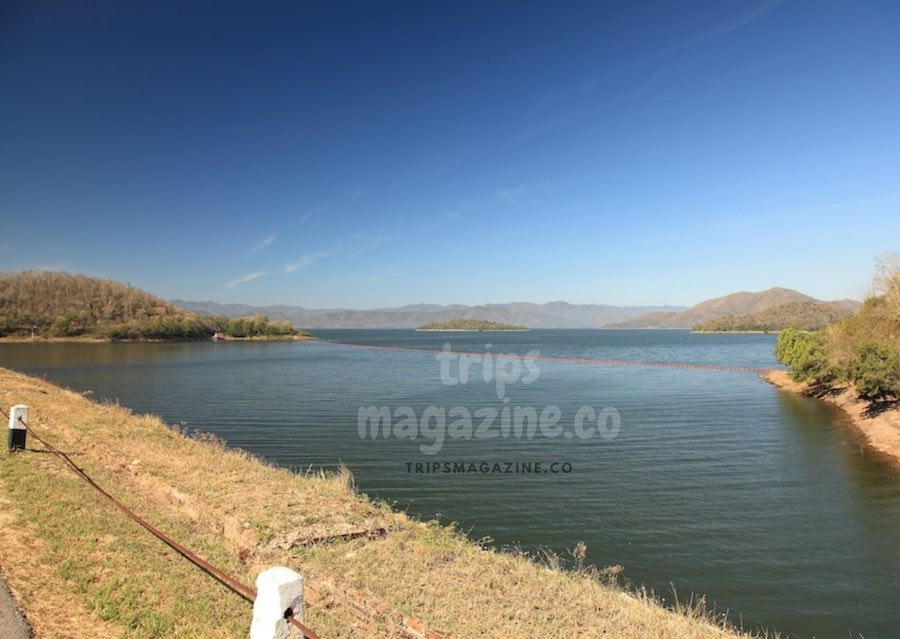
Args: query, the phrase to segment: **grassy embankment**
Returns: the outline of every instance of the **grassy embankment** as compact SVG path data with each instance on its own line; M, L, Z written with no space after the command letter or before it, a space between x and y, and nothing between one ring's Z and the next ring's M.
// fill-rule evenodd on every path
M562 572L519 555L485 549L449 527L432 522L419 522L354 492L350 475L294 474L208 439L186 437L152 416L140 416L114 405L101 405L43 381L0 368L0 404L28 403L32 428L71 457L107 490L168 533L245 583L252 584L260 569L283 564L302 571L306 580L306 622L323 637L438 637L425 629L437 629L455 637L520 637L723 638L735 635L714 625L696 609L672 613L645 596L626 593L592 570ZM40 637L245 637L250 620L250 605L195 568L122 515L31 439L28 452L0 455L0 564L20 605ZM309 539L387 527L387 535L305 543Z

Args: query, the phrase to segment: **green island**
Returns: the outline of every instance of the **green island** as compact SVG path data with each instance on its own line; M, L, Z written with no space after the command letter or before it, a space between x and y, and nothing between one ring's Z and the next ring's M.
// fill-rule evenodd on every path
M420 331L459 331L470 332L493 331L525 331L528 329L524 326L516 325L493 321L470 318L456 318L448 320L433 322L422 325L415 330Z
M117 282L61 272L26 271L0 274L0 338L9 341L49 340L54 341L184 341L214 339L234 340L299 339L308 337L307 333L296 330L290 322L274 321L263 315L246 317L202 316L187 311L135 287Z
M853 304L844 302L827 302L811 299L785 303L766 309L741 315L731 314L695 324L691 329L695 332L778 332L790 328L812 331L819 330L834 322L851 316L856 308Z

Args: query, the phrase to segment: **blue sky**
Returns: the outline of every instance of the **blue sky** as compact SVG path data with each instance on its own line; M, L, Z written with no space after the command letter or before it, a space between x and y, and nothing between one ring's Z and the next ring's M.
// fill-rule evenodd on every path
M877 255L900 247L900 3L885 1L716 2L675 3L271 3L3 2L0 17L0 270L62 269L126 281L168 298L360 308L406 304L568 300L575 303L688 304L728 292L784 285L827 299L863 296Z

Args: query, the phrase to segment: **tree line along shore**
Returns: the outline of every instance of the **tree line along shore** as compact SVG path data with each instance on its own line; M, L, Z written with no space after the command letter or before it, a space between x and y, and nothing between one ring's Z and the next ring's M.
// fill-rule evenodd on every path
M844 409L872 447L889 456L895 461L900 461L900 259L893 256L884 258L879 264L873 287L874 292L854 314L813 332L790 327L779 334L775 352L778 361L788 366L788 372L777 371L766 375L769 381L783 388L824 399Z

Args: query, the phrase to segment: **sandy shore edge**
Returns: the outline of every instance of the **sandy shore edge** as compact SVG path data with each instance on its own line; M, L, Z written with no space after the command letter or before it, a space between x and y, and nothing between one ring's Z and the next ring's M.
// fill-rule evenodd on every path
M201 343L215 341L223 342L244 341L306 341L315 339L312 335L304 334L300 335L272 336L237 337L228 337L214 341L210 338L189 339L117 339L94 337L38 337L32 338L25 336L6 336L0 337L0 344L6 343L23 344L50 344L73 343L101 344L126 343Z

